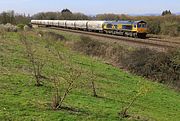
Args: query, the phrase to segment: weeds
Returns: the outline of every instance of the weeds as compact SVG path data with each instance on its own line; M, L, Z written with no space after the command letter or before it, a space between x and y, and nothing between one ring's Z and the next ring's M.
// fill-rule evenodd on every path
M7 32L17 32L17 27L9 23L8 23L4 25L2 24L0 25L0 29L2 29Z
M57 41L61 41L65 40L65 37L62 35L58 34L54 32L47 32L39 31L39 34L46 40Z
M1 29L0 32L0 37L3 39L7 38L6 37L6 33L4 29L2 28L0 28Z

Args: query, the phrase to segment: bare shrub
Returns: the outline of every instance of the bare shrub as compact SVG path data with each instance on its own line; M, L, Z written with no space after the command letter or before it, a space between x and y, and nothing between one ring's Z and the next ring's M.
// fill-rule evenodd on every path
M59 76L60 77L55 77L54 75L53 79L54 87L55 90L53 96L52 105L52 109L54 110L61 109L62 107L62 105L66 98L70 93L73 88L75 87L74 84L80 76L81 74L81 70L80 70L77 68L72 68L72 65L65 68L68 69L69 73L67 76L63 75ZM61 92L59 92L60 88L59 90L60 86L60 82L64 80L65 81L66 81L67 84L66 85L64 88L64 92L59 93Z
M74 49L78 51L82 52L88 55L100 57L109 61L110 61L110 63L119 67L122 67L131 71L132 72L142 76L144 76L151 79L174 87L175 88L180 88L179 79L180 81L180 64L178 60L180 60L179 53L179 49L174 50L170 50L167 52L157 52L157 51L145 48L130 50L119 45L108 45L107 43L99 42L98 40L94 40L90 38L85 36L81 36L81 40L75 43L74 45ZM176 60L172 59L176 57Z
M46 79L46 77L42 75L42 72L43 68L45 65L44 61L37 57L36 55L36 51L32 46L30 42L28 42L28 41L25 34L21 34L21 41L24 46L26 50L25 53L26 51L27 58L31 64L32 68L33 75L36 81L36 84L34 85L38 86L42 86L42 80L43 78Z
M81 74L81 70L77 67L74 67L71 63L71 62L69 63L67 59L64 54L65 53L62 53L57 49L53 47L50 47L48 48L52 55L57 58L59 63L61 63L62 66L66 66L64 68L67 72L69 74L62 74L57 70L55 65L53 63L52 66L53 70L55 70L59 72L54 72L53 75L50 80L53 84L53 89L54 89L53 93L51 106L53 110L63 109L62 108L63 102L65 101L66 97L70 94L71 90L75 87L74 84L75 80L76 82L77 80ZM62 84L65 82L67 84ZM58 74L55 74L56 73Z
M133 104L140 98L144 96L152 90L152 88L146 84L145 84L140 81L137 83L137 86L139 86L139 88L136 92L135 90L136 94L135 93L128 105L123 108L120 112L119 114L120 118L125 118L130 117L130 116L128 112L131 107L133 107Z
M119 45L110 45L106 43L100 42L97 40L91 39L90 37L82 36L81 37L81 41L76 42L74 45L74 49L78 51L82 52L88 55L100 57L108 60L109 61L110 61L115 65L121 66L121 62L122 60L126 55L128 51L128 50L123 47Z
M178 83L180 79L180 64L179 62L180 58L179 49L175 50L170 50L167 52L159 52L145 48L141 49L139 49L131 52L128 57L125 58L122 65L126 67L134 73L136 73L136 74L150 78L154 80L157 80L158 82L167 84L175 87L178 88L180 87L179 83Z
M1 26L0 24L0 28L7 32L17 32L17 27L9 23L8 23L4 25L2 24Z
M161 30L160 21L156 20L157 21L152 21L152 20L148 22L148 32L152 34L159 34Z
M91 84L92 94L94 97L98 97L96 89L95 80L96 80L96 76L94 72L94 67L92 63L91 63L90 67L90 71L89 80Z
M123 47L119 45L112 45L114 46L109 46L106 50L106 54L109 53L109 55L106 55L105 58L109 60L110 60L113 65L116 65L120 67L123 65L121 64L124 58L127 56L128 52L127 47L126 49Z
M105 55L105 51L104 51L106 47L106 45L104 43L94 40L89 37L85 36L81 36L80 39L81 37L81 41L79 41L76 43L75 44L74 49L75 49L88 55L99 56Z
M179 24L178 22L165 21L165 22L161 24L161 33L165 35L176 36L180 35L179 34L178 28Z
M56 49L49 48L52 54L58 59L62 66L63 64L64 68L64 71L65 69L67 74L63 74L57 72L58 74L53 76L51 79L53 83L54 87L53 85L55 91L53 93L52 101L52 105L51 105L53 110L57 110L62 108L63 103L66 98L70 93L72 89L76 87L75 84L75 83L81 75L82 71L82 69L72 64L70 57L66 58L65 58L64 54L60 52ZM53 63L52 66L52 67L54 71L56 66ZM63 82L67 83L62 87L63 86ZM63 90L65 91L62 92L62 90ZM69 61L71 62L68 62ZM55 75L55 72L54 73ZM60 91L61 90L61 93Z
M53 82L53 87L54 91L53 94L52 101L51 105L53 110L55 110L59 107L61 99L60 92L59 93L60 83L60 79L58 77L54 77L51 79Z

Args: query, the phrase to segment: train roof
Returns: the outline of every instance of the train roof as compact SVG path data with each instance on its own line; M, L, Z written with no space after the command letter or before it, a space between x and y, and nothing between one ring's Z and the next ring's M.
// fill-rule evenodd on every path
M140 23L147 23L145 21L141 20L137 21L107 21L104 23L109 24L107 23L115 25L122 24L129 24L130 25Z
M134 24L141 23L147 23L145 21L141 20L137 21L134 21Z
M133 24L133 21L107 21L104 23L109 24L107 23L115 25L122 24Z

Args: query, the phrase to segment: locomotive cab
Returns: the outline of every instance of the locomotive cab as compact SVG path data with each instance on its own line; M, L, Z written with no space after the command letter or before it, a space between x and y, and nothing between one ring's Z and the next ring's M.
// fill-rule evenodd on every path
M133 23L133 27L132 31L136 32L138 37L141 38L145 38L147 33L147 23L144 21L136 21Z

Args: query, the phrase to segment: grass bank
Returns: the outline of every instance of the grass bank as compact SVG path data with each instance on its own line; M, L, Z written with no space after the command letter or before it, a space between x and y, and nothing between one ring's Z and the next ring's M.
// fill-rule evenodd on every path
M55 120L90 120L88 121L101 120L150 120L167 121L171 120L176 121L180 119L179 115L180 109L180 98L179 93L169 89L165 86L154 82L151 82L143 78L123 71L110 65L105 64L102 60L83 55L73 51L65 44L69 41L79 41L79 36L72 36L66 33L60 33L65 38L58 37L62 39L54 39L48 36L44 37L36 31L30 31L25 33L4 33L0 40L0 108L0 120ZM32 73L32 64L29 62L25 46L22 43L22 34L26 36L26 41L29 42L37 59L44 64L42 71L42 75L48 77L61 77L68 78L71 73L71 68L76 69L77 74L81 70L81 76L75 80L74 86L63 103L64 108L60 110L52 110L51 105L53 96L55 89L52 82L50 80L43 78L42 80L42 86L35 86L36 81ZM129 117L120 119L119 114L123 108L128 106L133 100L135 95L139 94L140 92L141 94L133 104L128 111ZM94 80L98 97L92 97L91 83L89 82L92 69L95 77ZM59 86L60 92L63 92L67 85L66 81L62 79Z

